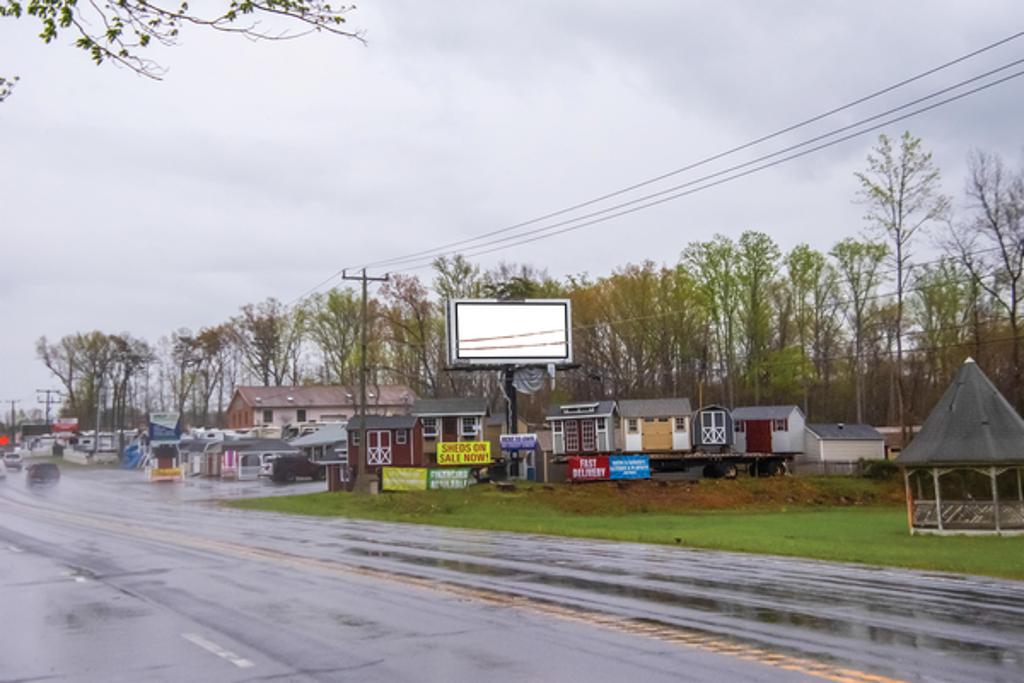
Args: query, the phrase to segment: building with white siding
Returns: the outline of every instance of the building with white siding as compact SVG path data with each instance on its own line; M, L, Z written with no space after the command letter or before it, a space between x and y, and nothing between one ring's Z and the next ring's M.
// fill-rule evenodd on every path
M861 459L885 459L886 455L885 440L884 436L871 426L860 424L830 423L808 423L805 430L803 462L811 462L854 463Z
M771 406L760 406L738 407L731 412L735 431L734 447L737 452L748 453L796 454L804 452L804 435L805 419L803 413L797 405L775 405Z

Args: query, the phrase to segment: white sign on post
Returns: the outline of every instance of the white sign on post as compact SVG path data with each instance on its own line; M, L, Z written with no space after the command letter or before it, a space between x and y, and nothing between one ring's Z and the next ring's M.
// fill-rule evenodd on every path
M571 323L571 302L566 299L545 299L512 301L474 299L470 300L454 300L449 303L447 318L447 330L450 364L463 366L482 365L531 365L568 364L572 362Z

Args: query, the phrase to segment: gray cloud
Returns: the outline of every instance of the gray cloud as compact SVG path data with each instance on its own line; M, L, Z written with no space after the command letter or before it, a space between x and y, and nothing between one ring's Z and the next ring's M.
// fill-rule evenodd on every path
M153 339L179 326L197 327L225 320L243 304L274 295L286 301L345 265L402 254L530 218L685 164L853 98L1013 32L1019 13L1014 2L719 3L613 2L450 3L442 7L404 0L362 7L351 19L367 31L369 47L319 36L287 43L258 44L190 31L181 47L156 53L171 70L163 83L152 83L115 68L96 68L72 48L41 45L28 21L0 21L0 71L23 76L15 96L0 107L0 226L8 256L0 275L0 297L9 321L0 345L0 393L26 399L50 380L34 357L33 340L84 329L125 330ZM687 242L718 232L734 235L752 227L771 233L785 249L803 240L821 249L862 228L853 172L861 168L874 135L712 190L566 236L483 258L484 266L501 258L534 262L556 275L588 271L597 275L632 260L673 261ZM1020 83L1014 83L893 128L921 135L943 169L946 192L960 196L967 152L973 145L1019 158ZM893 104L1021 54L1015 45L878 103Z

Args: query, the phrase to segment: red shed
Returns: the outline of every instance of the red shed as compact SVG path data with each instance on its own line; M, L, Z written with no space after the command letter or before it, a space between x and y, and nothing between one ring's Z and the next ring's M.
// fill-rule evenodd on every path
M422 425L421 420L416 416L380 416L369 415L366 417L367 457L362 463L365 472L377 473L382 466L395 466L424 467L428 466L424 455ZM354 458L360 457L363 450L360 441L361 421L359 417L354 417L347 423L349 463L355 463Z

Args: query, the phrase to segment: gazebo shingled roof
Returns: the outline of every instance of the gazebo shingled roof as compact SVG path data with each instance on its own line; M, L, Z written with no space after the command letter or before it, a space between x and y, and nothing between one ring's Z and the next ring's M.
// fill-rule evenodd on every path
M905 466L950 464L977 465L1024 464L1024 421L986 376L972 359L967 358L957 376L927 418L920 431L897 459L898 463Z

